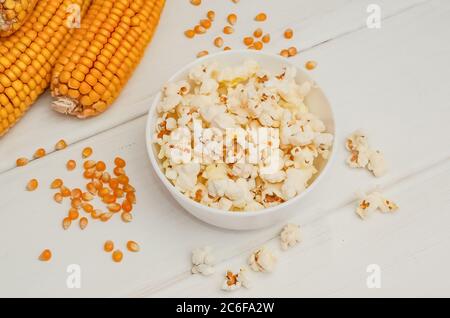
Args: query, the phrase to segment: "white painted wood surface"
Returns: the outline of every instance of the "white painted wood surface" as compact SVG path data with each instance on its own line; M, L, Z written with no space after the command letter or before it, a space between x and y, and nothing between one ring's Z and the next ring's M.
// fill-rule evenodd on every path
M195 296L296 297L321 296L450 296L450 124L450 76L450 2L443 0L405 0L377 1L381 8L383 20L381 29L366 29L367 5L374 1L323 0L317 1L295 0L243 0L237 5L229 1L204 1L200 8L191 6L188 1L168 0L158 31L142 63L119 100L108 112L95 119L80 121L58 115L48 109L49 96L43 96L19 124L0 141L0 296L137 296L156 297ZM291 221L302 225L303 243L286 252L278 251L279 263L274 274L253 274L253 288L229 294L220 291L223 272L228 268L237 270L244 263L251 250L265 243L278 250L278 234L282 224L261 231L235 232L214 228L194 219L172 200L153 174L146 154L144 136L145 114L152 96L170 75L204 49L214 51L211 41L223 26L226 13L236 12L239 18L235 34L226 38L226 44L241 49L240 40L257 26L252 17L261 10L267 12L270 20L262 27L272 35L272 43L264 50L275 53L289 45L296 45L303 51L294 59L300 65L312 58L320 63L313 74L328 96L334 108L340 128L337 138L341 144L348 132L361 127L367 130L372 144L384 152L390 163L390 174L377 180L363 170L349 170L344 163L346 152L342 146L329 174L312 194L318 203L301 212ZM135 209L135 220L128 225L116 219L106 224L93 223L83 232L75 227L66 232L61 229L59 221L68 208L59 206L51 200L52 193L47 186L54 177L61 177L71 186L83 184L78 172L66 172L64 165L68 159L80 159L80 151L86 144L94 148L94 158L111 162L117 154L128 161L127 170L137 189L138 203ZM366 221L358 220L353 211L354 191L372 189L377 185L383 187L387 196L398 201L401 208L396 215L375 214ZM203 245L213 245L219 259L216 275L207 278L190 275L190 250ZM115 264L102 249L102 243L110 238L120 245L132 238L141 244L142 252L131 255L127 253L122 264ZM211 7L219 14L210 33L192 41L186 40L182 35L183 30L194 24ZM51 154L22 168L14 168L14 161L19 156L32 154L36 148L43 146L50 150L60 137L71 143L66 150ZM82 285L80 289L66 288L67 268L71 263L81 265ZM382 289L368 289L366 284L368 264L377 264L381 267ZM37 261L38 252L47 247L52 249L55 257L48 264ZM30 193L24 191L25 182L34 177L42 183L38 191ZM288 42L281 35L286 26L295 28L295 38Z

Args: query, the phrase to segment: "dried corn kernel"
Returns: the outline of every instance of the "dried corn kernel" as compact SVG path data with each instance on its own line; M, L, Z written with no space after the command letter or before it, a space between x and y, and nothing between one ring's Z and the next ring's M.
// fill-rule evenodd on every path
M113 251L114 247L114 245L113 241L109 240L107 240L104 244L104 251L109 252Z
M271 38L270 39L270 34L266 34L261 38L263 39L261 39L263 43L269 43Z
M91 217L94 219L99 219L103 213L101 210L97 209L95 209L95 210L91 212Z
M46 154L46 153L45 149L41 148L40 148L36 150L34 154L34 158L36 158L36 159L44 157Z
M109 187L113 190L117 188L119 185L119 180L116 178L112 178L109 183Z
M307 63L306 61L305 68L308 70L312 70L316 68L317 64L317 62L313 61L308 61Z
M77 209L81 207L82 202L80 198L75 198L71 200L71 204L72 208L73 208Z
M63 198L62 194L60 193L55 193L53 197L55 202L60 203L62 202Z
M197 34L202 34L206 33L206 29L204 27L200 25L196 25L194 28L194 32Z
M67 147L67 143L64 141L66 140L62 140L62 139L58 141L55 146L55 150L61 150L66 148Z
M128 241L127 244L127 249L132 252L138 252L140 249L140 247L138 243L134 241Z
M89 192L83 192L81 196L82 200L85 201L90 201L94 199L94 196Z
M289 28L285 30L284 33L284 37L287 39L291 39L293 37L294 31L291 29Z
M123 191L128 193L129 192L135 192L135 188L131 185L128 182L128 180L123 180L127 182L126 184L124 184L122 189ZM120 183L120 180L119 181Z
M231 14L229 14L227 18L228 23L231 25L235 25L235 24L237 21L237 15L233 13Z
M206 29L209 29L211 26L211 21L208 19L204 19L200 20L200 25Z
M211 10L207 12L207 17L210 21L214 21L215 17L215 12Z
M63 185L63 181L60 179L58 178L56 179L52 182L50 187L52 188L50 189L58 189Z
M187 38L193 38L195 35L195 31L191 29L189 29L184 32L184 33Z
M125 174L125 170L123 168L116 166L113 171L113 173L117 176L123 175Z
M224 42L223 40L224 39L220 37L216 37L214 40L214 45L219 48L221 48L222 47Z
M76 198L80 199L82 195L82 191L78 188L73 188L75 189L72 189L71 193L71 197L72 199L76 199Z
M104 197L106 195L110 194L110 190L107 188L102 188L98 190L98 196L100 197Z
M27 184L26 188L27 188L28 191L33 191L37 189L38 185L38 181L35 179L31 179Z
M92 155L93 151L91 147L87 147L83 149L82 152L82 156L83 158L87 158Z
M109 173L105 171L104 173L103 171L101 178L100 178L102 182L108 183L110 181L111 177Z
M228 35L234 33L234 31L233 27L229 26L225 26L223 29L223 33Z
M254 41L253 37L244 37L243 42L246 46L250 46L251 45L255 42Z
M107 207L109 211L115 213L120 211L121 209L121 205L117 203L110 203L112 204L108 204Z
M123 201L122 204L121 208L122 208L124 212L131 212L132 208L132 203L128 200L127 199Z
M71 219L68 217L67 217L63 219L62 225L64 230L66 230L70 227L71 223Z
M122 174L123 175L119 175L118 178L117 177L119 183L123 185L127 185L129 183L129 179L126 175Z
M130 203L135 204L136 202L136 197L134 193L133 192L129 192L126 194L126 198Z
M70 189L63 185L60 188L60 192L63 197L67 197L71 196L71 192Z
M200 58L209 54L209 52L205 50L198 52L196 56L198 57L196 58Z
M260 13L255 16L255 21L261 22L266 20L267 19L267 15L264 13Z
M86 184L86 187L87 191L93 195L97 194L97 190L98 191L95 186L92 182L90 182Z
M264 31L260 28L257 28L253 33L254 37L256 38L260 38L262 36L263 32Z
M297 48L295 47L290 47L288 50L288 52L290 57L297 55Z
M102 197L102 201L107 204L113 203L117 200L116 199L115 195L107 194Z
M128 212L123 212L121 215L122 220L127 223L132 221L132 214Z
M97 165L95 166L97 171L102 172L105 170L106 170L106 165L103 161L99 161L95 164Z
M102 213L100 216L100 220L103 222L107 222L113 215L113 213L109 212L105 212L107 213Z
M86 217L82 217L79 222L79 227L82 229L80 230L84 230L87 226L88 224L88 219Z
M114 160L114 164L118 167L123 168L127 165L126 164L125 160L119 157L116 157Z
M123 253L119 250L115 250L112 255L112 258L114 262L121 262L123 258Z
M66 164L66 166L67 170L71 171L75 169L76 167L76 162L73 160L68 160Z
M96 162L93 160L86 160L83 164L83 168L87 170L88 169L90 169L96 166Z
M16 165L19 167L27 165L29 161L27 158L21 157L22 158L18 158L16 161Z
M82 206L82 208L86 213L90 213L94 211L94 209L92 205L88 203L82 203L81 208Z
M256 50L262 50L263 48L263 43L261 41L257 41L253 44L253 48Z
M68 217L70 220L74 220L78 219L79 215L78 209L73 207L69 209Z
M289 58L289 53L287 49L284 49L280 51L280 55L287 58L288 56Z
M42 251L39 257L39 260L42 261L49 261L51 259L52 255L51 251L48 249L44 249L46 250Z
M201 4L201 0L190 0L190 2L192 5L199 6Z
M114 195L118 198L122 198L125 194L125 191L124 191L121 189L116 189L113 191Z

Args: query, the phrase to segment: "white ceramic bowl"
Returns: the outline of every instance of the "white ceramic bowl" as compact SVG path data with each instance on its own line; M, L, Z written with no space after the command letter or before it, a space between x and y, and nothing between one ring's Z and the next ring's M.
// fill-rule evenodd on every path
M154 169L163 184L182 207L196 217L208 223L222 228L238 230L248 230L266 227L286 219L294 213L308 207L307 196L324 176L334 156L334 144L330 151L329 160L320 162L316 167L319 171L311 182L309 187L301 194L277 206L258 211L244 212L229 212L205 206L185 196L171 184L162 171L161 163L157 157L155 145L151 142L158 116L156 107L162 95L158 93L149 111L146 129L146 141L149 158ZM307 80L312 80L306 72L291 63L286 59L276 55L272 55L254 51L246 51L228 51L206 56L185 66L170 78L169 82L182 80L187 78L190 69L196 65L209 61L216 61L222 65L241 65L246 59L253 59L260 63L261 67L279 74L284 66L295 66L297 70L297 81L301 83ZM320 88L315 88L306 99L306 103L312 113L318 116L325 124L328 132L335 135L335 125L333 113L329 102Z

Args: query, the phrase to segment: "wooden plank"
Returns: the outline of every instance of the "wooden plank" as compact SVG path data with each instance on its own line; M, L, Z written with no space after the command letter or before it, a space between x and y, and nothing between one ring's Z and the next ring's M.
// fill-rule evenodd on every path
M254 247L274 237L279 230L279 225L260 231L238 233L210 227L192 218L170 198L153 173L146 155L144 133L145 117L140 117L106 132L74 144L65 151L54 153L23 168L11 170L0 175L0 214L3 220L0 225L0 262L4 270L0 274L0 296L115 296L135 294L151 294L189 275L189 253L193 248L207 244L214 246L221 262L246 253ZM314 75L332 100L341 128L337 137L342 145L346 133L361 126L367 129L373 145L382 148L391 165L391 173L384 178L376 180L364 171L348 169L343 162L346 155L343 147L338 148L338 156L330 173L308 199L312 202L307 210L300 211L297 218L305 227L305 234L317 232L317 240L334 242L324 248L329 249L340 242L338 234L358 237L365 231L351 225L359 221L353 215L330 232L323 225L331 227L331 223L313 223L320 216L331 214L339 207L347 204L354 191L373 187L377 183L383 185L395 184L404 177L429 167L449 156L449 149L446 101L449 97L448 87L450 80L444 76L450 68L446 54L450 49L446 37L450 19L449 5L438 1L432 1L388 20L380 31L366 30L336 39L311 50L296 59L299 64L312 57L321 63ZM66 233L61 230L60 221L67 209L52 202L48 185L54 177L62 177L71 186L82 185L79 173L65 171L64 162L71 158L80 160L80 150L88 144L94 148L96 158L111 162L115 155L121 155L129 161L127 171L138 190L138 202L135 222L126 225L115 219L108 224L94 223L83 233L75 227ZM141 243L143 252L137 254L126 254L123 264L114 264L101 248L105 239L114 239L122 249L126 240L133 239ZM80 264L82 271L82 289L68 289L66 267L71 264ZM41 263L36 260L40 250L51 247L55 255L52 263ZM32 194L22 191L27 181L34 176L41 181L41 188ZM313 258L324 250L309 247L310 268L325 266ZM412 78L411 73L415 67L426 77ZM409 207L401 200L403 215L408 215ZM351 255L355 246L344 251L342 255ZM414 140L414 145L406 148L405 141ZM414 182L407 187L420 186L421 182ZM416 53L405 58L406 51ZM445 248L445 238L438 236ZM436 69L440 70L441 76L436 77ZM317 224L317 231L308 225ZM425 60L429 69L422 66ZM416 43L424 43L425 49ZM414 37L410 36L413 27Z
M198 51L206 49L212 52L219 50L212 45L213 38L220 34L225 22L226 15L232 11L240 15L235 34L226 37L225 42L235 49L243 49L242 38L251 33L258 26L263 26L266 32L271 32L273 42L265 48L267 52L278 53L282 47L294 45L303 50L364 26L367 17L366 8L371 1L367 0L355 2L340 0L331 1L325 0L314 1L300 0L295 1L285 0L270 1L250 0L234 4L230 1L216 1L197 7L190 5L188 1L168 1L162 16L159 28L143 60L127 86L113 107L101 116L83 121L57 114L49 108L51 98L48 93L42 96L23 119L0 141L0 172L14 168L17 157L26 156L31 157L37 147L44 147L50 152L58 139L63 138L71 144L112 128L143 115L147 112L153 95L174 72L193 59ZM200 36L193 41L186 39L183 35L184 30L196 24L209 9L214 9L217 15L216 22L208 34ZM384 0L379 2L386 16L398 13L414 5L422 4L425 0L404 0L390 1ZM268 23L259 24L252 19L260 10L269 13ZM292 41L286 41L282 36L282 32L287 26L295 29L296 35Z

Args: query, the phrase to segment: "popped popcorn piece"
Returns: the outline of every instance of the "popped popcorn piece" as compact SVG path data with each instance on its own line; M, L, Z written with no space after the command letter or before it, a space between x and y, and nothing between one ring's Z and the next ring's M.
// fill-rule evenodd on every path
M280 241L282 249L285 250L295 245L301 241L300 234L300 229L298 225L292 224L287 224L282 230L280 234Z
M367 166L368 170L372 171L372 172L376 177L380 177L384 175L387 171L387 165L384 156L378 151L371 151L369 155L369 161Z
M248 270L244 267L240 269L240 271L236 274L235 274L231 271L227 271L224 282L223 282L222 286L222 290L227 291L233 291L238 289L242 287L249 288L250 288L250 282L248 278L247 271Z
M385 199L381 193L376 191L366 195L364 193L363 196L359 201L356 209L356 213L363 219L365 219L369 213L373 212L377 210L385 213L388 212L395 212L399 208L393 201Z
M201 274L205 276L208 276L213 274L215 270L214 269L215 258L212 254L212 250L211 247L205 247L203 248L197 248L192 251L192 265L193 263L192 272L194 274Z
M249 258L248 262L251 269L256 272L272 272L276 264L277 259L276 258L273 254L267 247L264 246L260 248L253 252Z
M369 146L367 138L365 133L361 130L357 130L348 137L346 141L346 148L351 152L347 160L347 164L352 168L366 168L374 174L374 176L379 177L383 176L387 171L387 165L383 155L380 151L376 150L372 150Z
M286 172L286 180L281 188L282 193L285 200L288 200L303 192L306 189L308 181L312 177L316 170L312 167L309 168L300 169L292 168L288 168Z
M175 167L175 169L178 175L174 182L175 187L177 187L180 191L184 192L189 191L193 189L197 183L197 176L200 171L200 163L191 162L190 163L182 164Z

